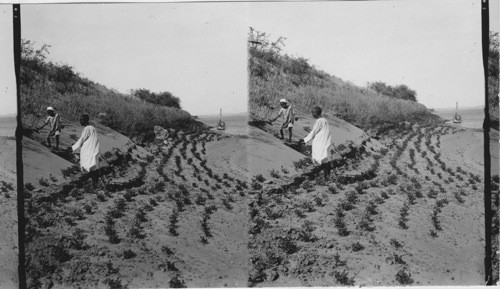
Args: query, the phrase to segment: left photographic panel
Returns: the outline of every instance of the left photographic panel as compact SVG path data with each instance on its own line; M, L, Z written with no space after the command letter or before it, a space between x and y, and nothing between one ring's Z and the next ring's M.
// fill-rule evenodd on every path
M141 4L118 4L22 5L21 105L23 124L23 153L25 192L25 233L26 279L28 288L75 288L240 287L248 285L248 187L246 159L247 63L245 3L175 3Z
M12 5L0 5L0 65L3 69L0 69L0 176L0 225L0 288L18 288L18 255L19 251L18 240L17 194L16 163L16 142L15 133L17 125L16 120L17 113L16 80L15 76L14 55L13 18L13 9Z

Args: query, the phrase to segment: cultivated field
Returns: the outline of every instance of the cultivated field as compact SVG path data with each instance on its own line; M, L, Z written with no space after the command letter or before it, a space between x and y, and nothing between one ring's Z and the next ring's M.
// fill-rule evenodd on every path
M40 178L36 184L27 184L26 213L28 222L26 226L28 284L30 288L55 288L107 286L112 288L131 287L225 287L238 287L247 285L248 260L247 245L248 203L246 174L240 168L246 166L230 158L240 152L244 152L240 139L205 130L185 131L165 130L158 128L156 141L144 149L134 146L124 151L114 149L104 153L105 162L101 165L101 180L96 188L85 175L78 174L73 166L60 171L68 179L60 182L55 178Z
M340 147L335 167L333 180L326 181L303 162L296 162L297 167L304 166L302 174L291 178L283 177L276 171L270 185L258 174L252 179L252 201L250 205L251 226L249 232L251 236L250 247L252 265L249 286L318 286L353 285L366 286L389 285L478 285L483 283L484 231L482 168L481 155L482 133L437 123L419 126L403 123L381 132L376 136L385 147L373 150L366 146ZM494 181L498 189L498 175ZM494 228L498 234L498 223Z

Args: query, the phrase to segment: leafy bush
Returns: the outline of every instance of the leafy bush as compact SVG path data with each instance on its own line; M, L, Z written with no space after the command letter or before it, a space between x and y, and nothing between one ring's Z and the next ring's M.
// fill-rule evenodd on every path
M349 191L346 195L346 200L348 203L355 204L357 203L357 196L355 191Z
M459 203L461 204L465 202L465 201L462 197L462 196L461 192L465 192L462 190L460 191L454 191L454 195L456 199L458 202Z
M338 282L342 285L349 286L353 286L354 284L354 279L348 277L348 273L344 271L343 272L335 271L334 270L334 275L337 281Z
M435 199L437 197L438 193L436 190L432 189L430 189L427 194L427 195L429 198L433 198Z
M50 185L47 179L46 179L42 177L40 179L39 177L39 181L38 179L40 185L46 187L48 187Z
M280 179L281 177L278 171L274 169L273 168L270 172L270 176L277 179Z
M409 206L406 202L402 208L401 207L400 214L400 218L398 219L398 223L401 228L403 229L407 229L408 227L406 223L408 220L408 214Z
M28 182L28 183L25 184L25 189L28 191L32 191L36 188L32 185L34 184L32 184Z
M123 252L123 258L126 259L130 259L136 257L137 254L133 251L129 249L128 249Z
M177 127L196 126L190 114L178 108L161 106L146 102L142 100L110 90L78 75L70 66L54 64L45 60L49 45L43 45L38 49L34 48L34 43L28 40L23 40L22 44L20 76L21 86L21 108L23 112L23 125L27 128L33 129L45 114L45 109L48 105L55 107L64 118L73 121L78 121L80 116L83 112L88 113L93 121L97 120L101 123L128 136L140 136L151 135L155 125L166 127Z
M251 28L249 35L249 108L252 120L267 120L274 111L279 98L287 98L294 104L294 108L298 111L309 114L313 106L321 106L325 112L335 112L335 115L347 121L366 128L385 123L396 123L407 120L414 120L429 116L428 110L422 105L417 103L415 92L403 85L395 87L391 96L385 96L370 88L359 87L319 70L313 66L304 57L293 57L281 54L281 48L284 44L284 38L280 37L275 41L269 40L269 35Z
M402 269L398 271L396 275L396 279L400 284L404 285L408 285L413 283L415 281L411 278L411 274L410 274L403 269Z
M351 249L353 252L357 252L363 250L365 248L361 243L357 242L356 242L351 245Z
M390 240L390 244L392 245L397 249L402 247L403 246L400 242L393 238Z
M173 250L171 250L167 245L163 245L165 246L162 246L161 251L167 255L168 256L172 256L174 254Z
M387 182L392 185L396 185L398 182L398 176L394 174L392 174L387 177Z
M394 261L394 263L404 265L406 264L406 261L403 260L401 255L395 254L393 255Z
M375 230L375 228L372 223L373 221L373 219L371 217L369 212L368 211L364 211L366 212L362 215L360 222L358 223L358 227L363 230L367 231L371 231Z
M177 231L178 227L177 222L178 224L178 211L176 210L175 209L169 218L169 233L173 236L178 236L179 234Z
M140 221L141 222L145 222L147 221L146 214L143 208L139 208L139 209L136 214L135 216L136 220Z
M347 230L347 226L344 220L344 215L343 210L340 205L336 210L336 217L334 221L334 224L337 229L340 236L347 236L351 233Z
M338 192L335 186L331 185L330 186L329 184L328 189L331 194L337 194Z
M169 287L172 288L186 288L187 286L186 287L185 283L180 276L176 274L169 282Z
M116 229L114 227L115 223L112 216L108 214L105 219L105 232L109 239L110 243L115 244L119 243L121 241L119 237L118 236Z
M311 181L307 180L306 180L301 184L301 188L302 188L308 192L313 191L314 189L314 185Z
M315 229L315 228L312 222L308 220L306 220L301 227L299 231L299 240L306 242L311 242L316 240L317 239L314 235L313 233Z
M143 231L143 229L141 225L141 221L137 219L136 219L133 224L128 233L131 237L139 239L142 239L146 237L146 235Z
M1 182L0 180L0 190L3 192L13 191L14 189L14 187L12 183L9 183L2 180Z
M157 93L151 92L146 89L138 89L132 91L132 95L140 99L153 104L169 107L180 108L180 99L169 92L161 92Z
M369 83L368 87L380 94L391 97L407 100L416 101L416 93L415 91L410 89L405 85L390 86L382 82L372 82L374 83Z
M62 170L61 171L61 172L64 178L67 178L79 172L80 172L80 167L78 165L74 165Z
M230 199L228 198L224 198L222 199L223 205L227 208L225 209L232 210L233 208L233 207L230 202Z
M261 175L263 174L259 174L257 175L256 175L252 178L255 180L261 183L265 181L266 179Z
M103 192L99 192L97 195L97 199L102 202L105 202L107 200L106 197Z

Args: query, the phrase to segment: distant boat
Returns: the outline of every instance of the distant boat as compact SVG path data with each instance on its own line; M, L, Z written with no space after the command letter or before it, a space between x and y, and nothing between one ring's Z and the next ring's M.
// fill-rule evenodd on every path
M225 122L222 121L222 109L220 109L220 118L218 123L217 130L225 130L226 128Z
M456 110L455 115L453 121L453 123L461 123L462 121L461 115L458 114L458 101L456 104Z

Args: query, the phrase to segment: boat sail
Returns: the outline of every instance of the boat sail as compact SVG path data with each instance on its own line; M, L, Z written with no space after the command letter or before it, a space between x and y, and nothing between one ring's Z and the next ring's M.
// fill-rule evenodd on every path
M458 114L458 102L456 102L456 110L455 115L453 121L453 123L461 123L462 121L461 115Z
M217 130L225 130L226 128L225 122L222 121L222 109L220 109L220 118L218 123Z

